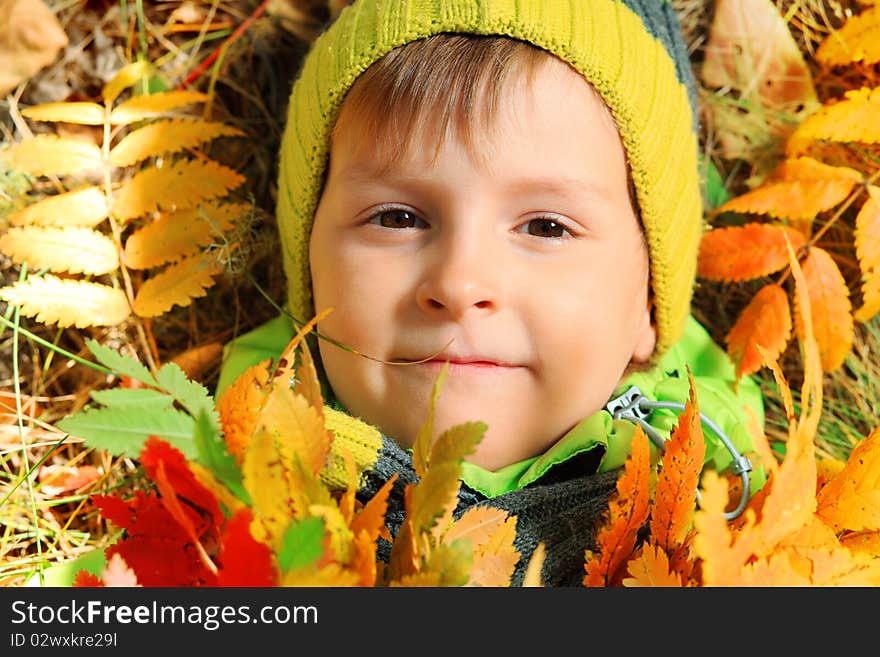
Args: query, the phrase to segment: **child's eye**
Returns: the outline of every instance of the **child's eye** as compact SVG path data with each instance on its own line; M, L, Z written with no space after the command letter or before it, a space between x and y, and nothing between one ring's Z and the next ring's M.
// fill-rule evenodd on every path
M370 218L369 223L392 229L425 228L428 226L425 221L410 211L399 209L390 209L378 213Z
M567 236L571 236L571 232L562 224L551 219L545 218L531 219L517 228L518 232L524 232L530 235L545 238L563 238Z

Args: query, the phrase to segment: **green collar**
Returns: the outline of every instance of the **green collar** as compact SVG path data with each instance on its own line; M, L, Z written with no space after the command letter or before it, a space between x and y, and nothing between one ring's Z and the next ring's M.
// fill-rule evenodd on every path
M624 464L631 440L635 432L635 425L625 420L614 420L607 411L601 410L581 421L545 452L537 456L507 466L497 471L491 471L468 462L463 463L461 478L467 485L491 498L523 487L539 479L555 466L567 461L577 455L599 448L604 452L598 471L609 470Z

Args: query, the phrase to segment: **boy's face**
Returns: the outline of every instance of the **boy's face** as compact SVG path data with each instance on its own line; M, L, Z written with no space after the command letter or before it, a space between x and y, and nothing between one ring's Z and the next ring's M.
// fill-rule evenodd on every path
M447 132L436 160L431 129L422 128L409 153L400 153L393 162L376 162L373 149L355 147L363 137L354 122L343 122L333 140L327 181L317 209L309 247L315 311L334 307L318 330L373 359L429 362L391 366L351 353L321 339L320 352L331 385L344 408L409 447L428 414L431 388L446 358L452 362L436 407L436 432L466 421L484 421L489 430L470 461L493 470L541 453L584 418L603 407L630 363L649 360L655 344L648 290L648 260L640 228L630 202L624 153L616 128L603 102L579 74L550 56L529 86L522 76L504 90L495 126L479 135L480 157L474 159L453 130ZM380 176L375 170L390 163L390 172Z

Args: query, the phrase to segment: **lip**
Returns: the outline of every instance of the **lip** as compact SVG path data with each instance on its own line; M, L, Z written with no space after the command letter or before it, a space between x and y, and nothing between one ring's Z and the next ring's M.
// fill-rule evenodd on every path
M457 356L455 357L438 357L425 362L424 364L429 366L438 368L448 362L451 370L491 371L520 369L522 366L506 362L483 356Z

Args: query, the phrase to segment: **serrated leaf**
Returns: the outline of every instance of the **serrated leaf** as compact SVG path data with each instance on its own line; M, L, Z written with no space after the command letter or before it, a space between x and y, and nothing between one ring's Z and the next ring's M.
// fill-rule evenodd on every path
M412 519L412 526L416 533L429 532L435 525L437 518L442 516L448 504L457 496L460 485L461 464L467 455L473 453L476 446L482 439L487 427L483 422L469 422L454 426L442 433L437 439L432 447L427 470L416 485L412 495L412 507L408 511Z
M114 455L123 455L133 458L139 458L145 442L152 435L158 436L181 451L187 458L196 460L198 457L192 437L194 421L188 414L173 408L158 410L127 406L85 410L63 418L55 424L58 428L74 436L82 438L89 447L106 450Z
M103 345L95 339L87 338L86 345L99 363L119 376L126 376L149 386L158 387L156 380L145 366L131 357Z
M815 55L816 61L827 66L844 65L856 62L861 62L866 65L870 65L880 61L880 6L876 6L866 10L859 15L849 17L841 28L831 31L819 46Z
M173 110L195 103L205 102L208 98L206 94L199 92L182 90L184 91L169 91L137 96L121 103L112 110L110 117L110 122L115 125L128 124L145 119L166 115Z
M94 143L78 139L60 137L48 134L40 134L15 144L2 153L12 167L39 177L53 175L60 176L73 175L97 171L102 168L102 157L100 148Z
M249 506L251 502L250 497L243 485L241 472L232 456L227 449L221 432L216 425L216 420L206 412L201 412L195 419L193 437L199 460L208 470L219 481L240 500Z
M172 262L193 254L203 247L222 240L222 234L234 226L236 219L247 215L249 207L245 205L219 202L209 202L203 206L172 213L164 213L157 219L132 233L126 242L123 256L127 266L136 269L146 269Z
M136 294L133 306L136 313L142 317L156 317L168 311L175 305L186 307L196 298L205 296L207 288L213 286L213 277L220 272L222 267L216 259L209 255L196 255L170 266L157 275L145 281Z
M147 410L159 410L170 407L173 403L173 398L163 392L147 388L112 388L104 390L94 390L90 392L90 397L95 401L106 406L119 407L139 406Z
M114 326L126 320L130 314L129 305L124 293L118 289L95 283L61 278L48 274L41 277L33 277L4 288L0 288L0 298L15 306L19 306L22 314L44 323L55 323L61 326L73 326L80 328L91 326Z
M715 213L730 212L758 214L776 218L787 218L793 220L812 220L818 214L834 207L846 199L853 189L861 180L861 176L851 169L840 167L827 167L832 171L825 177L789 177L778 182L767 182L756 189L734 198L718 207Z
M35 120L53 122L65 122L86 125L102 125L104 121L104 106L91 102L51 102L26 108L21 111L23 116Z
M816 514L827 522L838 532L845 530L859 532L880 530L880 428L874 430L856 445L842 470L818 492Z
M880 142L880 87L876 88L864 88L848 91L842 100L824 105L811 114L797 126L786 142L786 156L796 157L808 152L811 144L816 141L826 141L846 143L851 142L873 144Z
M785 239L786 235L796 251L806 243L806 237L798 230L785 226L757 223L749 223L744 225L716 228L704 234L700 246L698 265L698 275L705 279L727 282L745 281L764 276L780 270L788 264L787 250Z
M663 548L651 542L643 546L637 555L627 563L627 571L630 576L622 580L622 585L626 587L683 587L682 575L672 570L667 553Z
M44 198L23 208L8 217L11 225L46 225L92 227L98 224L107 217L108 211L106 197L98 186L84 186L71 191Z
M862 275L862 293L863 299L861 308L855 313L855 319L862 322L870 320L880 309L880 188L869 184L868 189L869 195L859 212L855 221L854 241L857 257Z
M767 284L759 290L742 311L725 338L728 353L736 368L736 377L754 373L760 369L763 363L762 353L758 346L771 358L777 358L787 345L791 337L792 321L787 292L777 284Z
M252 508L259 522L258 526L251 528L255 538L270 545L277 551L280 547L286 529L294 515L293 505L290 498L288 481L272 435L264 431L254 431L243 459L242 468L243 485L248 492L252 501Z
M100 275L115 271L119 267L118 254L114 242L106 236L91 229L71 227L59 228L29 226L12 228L0 237L0 250L12 258L18 264L27 264L36 269L47 269L51 271Z
M152 69L152 64L148 61L143 60L131 63L122 67L109 82L105 84L102 90L102 95L105 105L109 107L113 105L114 102L121 92L135 84L139 80L149 75Z
M278 553L278 561L283 573L315 564L322 555L324 550L323 544L325 531L323 518L317 517L309 517L292 522L285 532L282 541L281 547Z
M662 467L659 472L653 508L651 512L650 530L653 541L668 554L672 554L682 546L691 527L699 479L705 458L706 450L694 377L688 368L689 396L665 446Z
M421 426L414 442L412 454L414 469L417 476L422 477L427 470L430 452L431 441L433 440L434 426L434 419L436 404L448 374L448 362L444 362L433 384L429 402L428 415L425 421Z
M822 367L825 372L833 371L842 365L853 344L854 328L848 287L836 263L828 252L818 247L811 247L802 267L813 313L812 329L819 348ZM799 336L805 335L800 312L795 314L795 326ZM801 303L802 299L796 292L795 303Z
M162 365L156 375L156 380L159 386L173 396L176 401L195 418L205 412L214 421L219 431L219 419L216 415L213 401L207 388L199 382L189 379L180 367L171 361Z
M250 367L237 377L234 382L227 387L217 401L217 409L220 415L226 446L237 462L241 463L258 419L258 414L268 394L270 378L269 370L270 358Z
M212 122L189 118L175 118L177 119L159 120L131 132L121 139L118 144L111 149L109 156L110 164L121 167L130 166L150 157L156 157L191 149L219 137L226 136L245 136L244 132L234 126L220 122Z
M124 221L161 210L174 211L195 207L203 201L223 196L243 182L244 177L233 170L214 161L180 160L161 167L149 167L137 173L117 190L112 203L113 214Z
M465 539L469 541L472 549L472 563L469 577L467 586L508 586L520 557L514 546L517 519L506 511L487 507L472 507L463 513L444 536L444 543Z
M623 471L617 481L616 490L609 500L609 504L596 533L597 554L587 554L585 561L585 574L582 582L584 586L616 586L622 577L623 565L633 551L639 530L648 518L649 508L649 479L651 470L649 440L641 426L637 426L631 442L631 450L625 462Z

